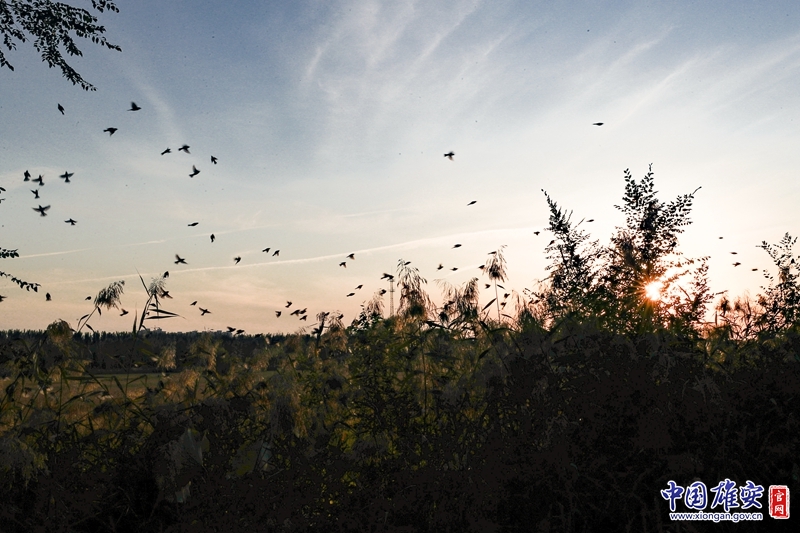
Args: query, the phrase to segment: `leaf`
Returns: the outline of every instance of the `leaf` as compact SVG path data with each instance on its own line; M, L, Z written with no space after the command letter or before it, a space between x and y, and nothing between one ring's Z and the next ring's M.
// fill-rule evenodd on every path
M482 309L482 311L484 311L493 304L496 300L496 298L494 298L486 304Z

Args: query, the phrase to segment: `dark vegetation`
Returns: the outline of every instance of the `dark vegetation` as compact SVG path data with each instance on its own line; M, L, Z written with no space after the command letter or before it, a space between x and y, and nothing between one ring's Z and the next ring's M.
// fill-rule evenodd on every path
M764 523L669 522L668 503L659 494L671 479L684 486L701 479L710 487L722 480L797 488L800 475L800 286L789 234L778 245L762 244L778 270L757 298L718 299L711 323L704 319L714 299L706 282L707 258L685 258L678 252L678 236L689 221L694 192L666 204L657 199L651 172L638 182L626 172L622 212L627 218L606 247L593 240L547 195L553 241L547 248L550 277L533 289L509 299L497 290L506 279L502 248L489 255L484 271L495 299L481 307L478 278L458 287L444 285L444 305L434 306L417 271L400 260L397 275L401 303L395 316L385 317L381 299L371 300L350 327L322 312L312 334L270 338L199 334L172 335L148 330L144 316L129 335L80 334L64 322L55 322L44 333L8 332L0 340L0 448L0 520L6 531L717 531L789 530L793 523L769 518L766 493L761 499ZM137 365L170 372L159 386L131 394L131 378L102 380L97 372L104 364L130 371ZM122 286L98 295L94 307L113 306ZM654 280L662 281L660 299L647 298L645 290ZM160 288L145 286L156 305ZM168 317L148 304L149 317Z

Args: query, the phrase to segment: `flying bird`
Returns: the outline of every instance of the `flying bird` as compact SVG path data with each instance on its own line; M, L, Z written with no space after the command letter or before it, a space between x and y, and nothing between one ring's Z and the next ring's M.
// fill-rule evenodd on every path
M444 265L440 263L437 268L437 270L440 270L444 268L443 266Z
M720 240L724 238L722 236L721 235L719 238Z
M212 243L215 241L215 235L213 233L210 235L210 239Z
M354 255L356 254L352 253L348 255L347 258L348 259L354 260L355 259Z
M463 246L460 244L456 244L452 247L455 248L457 248Z
M548 245L549 246L553 245L555 243L555 239L553 239L553 241L552 239Z
M466 205L469 206L474 204L478 201L474 200L470 202Z
M49 292L47 293L46 294L46 301L51 301L51 296Z
M29 181L31 177L31 175L27 169L24 173L24 181Z
M596 122L598 123L593 123L594 126L601 126L605 123L601 122Z
M70 183L70 179L68 179L74 175L74 173L70 173L66 171L65 172L65 173L59 176L60 178L65 179L65 183Z
M178 149L179 151L183 151L188 154L190 154L189 150L190 146L185 144Z
M276 317L280 317L282 313L282 311L275 311Z
M169 278L169 271L165 271L162 276L165 279Z
M445 154L444 153L444 157L446 157L450 159L452 161L455 154L455 153L451 151Z
M352 292L348 294L347 297L350 297L356 295L354 294L356 293Z
M274 256L278 256L280 251L281 250L277 250L271 255Z
M287 303L285 307L288 308L292 305L292 302L291 301L287 301Z
M380 289L382 290L378 293L381 295L385 294L387 291L384 289Z
M307 308L303 308L300 312L300 314L305 314L307 312Z
M120 315L120 316L124 316L129 313L128 311L123 308L122 307L122 311Z
M301 315L300 310L296 310L291 313L290 312L290 316L299 315L300 313Z
M161 154L162 156L166 154L167 154L171 153L171 149L169 147L162 151Z
M190 305L191 306L195 306L197 303L197 301L193 301Z
M92 297L91 296L87 296L85 299L86 301L91 300Z
M456 267L451 268L452 271L456 271L459 269Z
M0 296L0 302L1 302L8 297L1 295Z
M110 136L114 136L112 135L119 129L117 128L109 127L102 131L104 132L108 132Z
M237 264L241 261L241 257L240 256L236 256L234 259L235 264Z
M232 333L236 331L236 329L237 328L228 326L227 329L229 333Z
M540 231L534 231L533 234L538 236L540 233Z
M182 258L177 254L175 254L176 260L174 263L177 264L187 264L184 258Z
M192 173L189 174L189 177L192 178L200 173L200 171L193 165L192 169Z
M40 204L38 208L31 208L35 211L38 211L42 217L46 216L46 212L50 207L50 205L42 207Z
M594 219L589 219L588 218L587 223L594 222Z
M736 262L732 265L735 267L741 265L741 263L740 262Z
M363 284L359 284L355 289L355 290L359 290L363 288Z
M211 158L211 162L216 165L218 160L215 156L212 155Z
M66 219L65 223L68 223L73 226L76 225L77 221L71 218L67 220Z
M307 315L300 317L299 321L300 320L302 321L307 320L308 316L307 318Z
M736 255L739 253L737 252L730 252L731 254Z
M346 268L346 262L342 262L338 264L340 265L338 266Z
M753 271L757 271L759 269L755 268L750 269Z
M261 251L267 253L268 253L270 249L271 248L267 248L263 250Z
M31 190L31 192L35 195L35 199L39 199L39 193L38 189L36 190Z
M141 110L141 107L136 104L135 102L131 102L131 108L127 111L137 111Z
M65 110L63 106L59 103L58 102L57 106L58 109L61 113L63 116L65 114Z
M43 175L40 174L37 179L30 180L33 182L38 182L42 187L44 184L43 179Z
M201 316L204 316L206 314L210 314L210 311L206 309L203 308L199 308L199 309L201 312Z
M200 223L198 222L192 222L194 223L190 223L189 222L188 227L193 227L198 225Z

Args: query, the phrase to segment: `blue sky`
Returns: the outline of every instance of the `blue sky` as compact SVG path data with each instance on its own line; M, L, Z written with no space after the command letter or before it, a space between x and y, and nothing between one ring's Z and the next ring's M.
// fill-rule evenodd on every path
M317 311L342 311L348 324L365 301L381 288L383 272L394 272L398 259L411 261L426 279L434 300L441 301L437 278L459 285L479 273L487 253L505 244L510 280L505 285L519 292L546 276L544 247L551 237L532 233L547 226L548 211L541 188L577 218L593 218L591 236L605 243L624 219L613 206L621 202L624 169L629 168L638 180L653 162L656 186L663 201L702 187L695 197L693 223L681 238L681 250L688 256L710 255L710 280L714 290L754 294L766 283L759 269L771 266L765 251L756 248L764 240L775 244L786 232L797 235L800 167L800 10L791 2L264 2L264 3L162 1L119 3L120 13L100 16L110 41L122 47L122 53L80 43L84 56L70 63L98 89L85 93L45 66L28 43L7 54L16 71L0 70L0 247L19 250L20 258L2 260L0 268L43 287L37 295L0 278L0 327L41 329L61 317L75 326L77 318L92 310L86 298L115 280L126 280L122 304L131 314L105 313L90 323L95 329L128 330L146 295L139 281L169 271L167 308L183 316L160 323L165 330L244 328L247 332L290 332L311 324ZM308 309L310 323L275 314L288 300ZM22 173L45 176L36 201ZM212 313L203 317L189 303L196 300ZM38 205L51 205L47 218L30 210ZM57 177L65 171L74 172L70 185ZM189 264L174 265L176 252ZM279 258L260 250L281 249ZM143 108L129 113L131 100ZM57 102L67 109L63 117L56 109ZM194 164L201 174L189 179ZM350 252L357 257L340 266Z

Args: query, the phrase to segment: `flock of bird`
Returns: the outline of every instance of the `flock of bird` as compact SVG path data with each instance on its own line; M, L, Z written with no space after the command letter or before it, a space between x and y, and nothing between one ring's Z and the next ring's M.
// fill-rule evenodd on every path
M34 195L34 199L40 199L40 189L45 185L44 176L40 174L35 180L27 169L22 177L25 182L38 183L39 188L30 190ZM288 315L297 316L300 321L308 321L307 308L301 309L297 308ZM46 217L52 205L39 205L33 208L42 217ZM209 309L197 306L198 302L194 301L189 306L196 306L199 311L201 317L212 313ZM58 177L64 180L65 184L71 183L70 179L75 175L71 172L66 171ZM347 268L347 260L355 261L355 253L351 253L342 261L338 263L340 267ZM176 253L174 265L188 265L187 260ZM293 301L287 301L284 310L274 310L276 317L281 317L285 309L289 309L293 305ZM237 335L244 333L244 329L227 326L228 332ZM194 163L188 177L193 178L201 173ZM132 101L128 112L137 112L143 109ZM102 131L112 136L119 130L115 127L108 127ZM189 145L183 144L176 151L191 154ZM345 297L352 297L356 295L356 291L361 290L364 285L360 284ZM452 150L443 155L453 162L455 154ZM171 147L167 147L160 153L161 157L172 153ZM171 298L168 291L163 290L158 296L162 298ZM505 292L503 298L502 307L505 307L510 293ZM212 154L210 158L211 164L218 165L218 158ZM65 223L75 226L78 221L70 217ZM67 114L65 109L59 102L57 109L63 115ZM241 256L233 257L234 265L238 265L242 260ZM384 273L381 279L394 280L394 276ZM279 257L280 249L276 249L272 252L271 257ZM197 226L201 223L196 221L188 224L189 228ZM211 244L215 242L216 238L215 234L211 232L210 237ZM435 270L442 271L445 267L441 262ZM453 250L462 247L461 243L457 243L452 246ZM53 300L49 292L45 294L46 301ZM122 308L120 316L124 316L130 312ZM271 247L266 247L261 252L269 254ZM466 206L471 206L476 204L478 200L472 200ZM382 295L386 293L386 289L381 289L377 294ZM593 126L603 126L603 122L596 122ZM734 267L740 266L741 262L732 263ZM455 272L459 268L454 266L449 269ZM538 236L541 231L533 231L534 235ZM4 300L5 296L0 295L0 303ZM486 265L480 265L479 269L484 270ZM168 270L163 276L165 278L169 276ZM550 241L549 246L555 243L555 239ZM4 188L0 187L0 193L5 192ZM338 314L338 318L342 319L344 315ZM486 284L486 289L490 288L491 284ZM331 313L322 313L326 317ZM497 286L505 291L505 287ZM586 221L593 222L594 218ZM497 253L491 251L489 255ZM737 251L730 253L736 255ZM5 199L0 198L0 203ZM753 271L759 270L753 267ZM90 300L91 296L85 299Z

